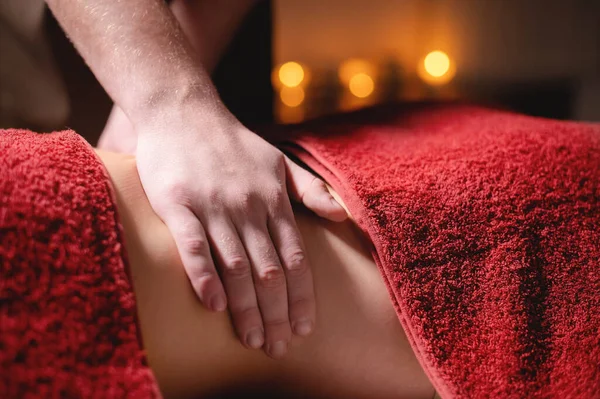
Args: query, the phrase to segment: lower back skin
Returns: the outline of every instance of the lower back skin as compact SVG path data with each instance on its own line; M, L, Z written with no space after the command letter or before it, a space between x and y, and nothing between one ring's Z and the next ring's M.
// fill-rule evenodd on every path
M124 231L132 279L136 296L142 337L149 361L165 397L195 397L239 390L247 394L250 386L262 393L272 392L279 395L320 398L433 398L434 391L417 360L395 313L383 280L370 254L369 242L351 220L341 223L331 223L298 208L294 211L314 276L317 304L317 320L314 333L306 338L294 338L284 360L271 360L262 351L245 349L235 335L226 313L213 313L206 311L196 298L188 281L169 230L153 212L138 178L133 157L97 151L111 178Z

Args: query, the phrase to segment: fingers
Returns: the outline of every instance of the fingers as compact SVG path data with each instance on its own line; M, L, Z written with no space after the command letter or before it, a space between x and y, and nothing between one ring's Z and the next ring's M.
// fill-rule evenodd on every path
M288 188L292 198L299 202L302 202L305 206L313 211L318 215L333 221L342 221L347 218L347 214L343 207L338 203L328 191L326 186L323 181L319 179L309 172L297 165L286 157L285 160L287 172L287 178Z
M269 217L269 230L274 243L279 253L279 257L286 275L289 317L293 331L296 335L305 336L312 332L315 322L315 310L316 306L312 274L305 253L301 237L295 222L294 216L289 202L286 202L280 212Z
M209 245L204 229L197 217L188 207L179 206L165 214L164 220L173 235L187 275L196 293L204 305L209 309L216 311L222 311L226 309L227 303L224 290L213 263Z
M242 224L241 236L248 255L253 266L253 270L256 294L262 317L265 335L265 350L268 355L274 358L281 358L287 352L288 344L291 338L291 332L288 309L286 277L267 229L266 218L262 219L252 215L249 220Z
M224 310L228 304L234 327L243 344L250 348L259 348L263 346L266 353L273 358L280 358L286 355L293 328L296 335L308 335L314 327L315 313L314 291L311 273L304 255L303 245L288 201L277 201L276 209L283 209L281 217L275 209L271 212L257 210L251 214L242 214L234 221L223 215L213 215L202 225L195 213L185 206L167 214L164 220L172 231L186 271L194 289L200 299L210 310ZM221 274L222 285L210 255L214 255ZM267 218L267 212L276 215Z
M248 347L256 349L262 347L264 342L264 331L254 286L251 266L239 236L233 224L228 218L216 216L207 221L207 229L210 238L212 251L217 261L226 293L234 327L242 343Z

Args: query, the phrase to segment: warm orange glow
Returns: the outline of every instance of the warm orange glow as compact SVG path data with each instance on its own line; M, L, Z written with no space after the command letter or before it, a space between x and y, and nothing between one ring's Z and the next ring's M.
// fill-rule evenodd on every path
M449 71L450 65L450 61L448 55L441 51L433 51L426 56L424 60L424 67L427 73L435 77L441 77Z
M279 81L285 86L291 88L299 86L303 81L305 77L305 73L303 67L299 63L295 62L288 62L280 66L278 73Z
M355 96L359 98L365 98L372 94L374 90L374 83L372 78L368 75L364 73L358 73L350 78L348 85L350 92Z
M304 91L301 87L295 86L297 87L283 87L280 92L280 98L283 104L289 107L296 107L300 105L304 101L305 95Z
M455 71L455 67L447 54L442 51L437 50L429 53L422 60L419 65L418 72L419 76L426 82L433 85L439 85L447 83L454 77Z
M355 75L360 74L365 74L370 76L374 76L375 72L375 68L372 63L362 59L353 58L345 61L341 64L338 70L338 75L341 83L345 86L349 85L350 81Z

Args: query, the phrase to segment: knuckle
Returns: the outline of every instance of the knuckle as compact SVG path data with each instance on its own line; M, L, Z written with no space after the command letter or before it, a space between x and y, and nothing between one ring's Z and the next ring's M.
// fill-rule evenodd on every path
M192 255L197 255L204 254L208 249L208 242L201 237L193 236L188 236L183 238L182 244L184 251Z
M210 205L214 207L221 203L221 194L219 190L216 188L212 187L207 189L206 188L204 196Z
M223 269L223 273L227 276L232 277L236 277L241 278L250 276L251 272L249 264L244 257L240 256L236 256L224 261Z
M306 258L304 252L300 249L296 249L284 258L285 260L285 265L288 272L289 273L295 276L302 275L306 273L309 269L307 263L305 260Z
M209 270L199 270L191 276L191 278L196 284L201 285L211 284L214 279L216 278L216 274L213 272Z
M258 279L261 286L265 288L272 288L281 287L285 282L285 276L283 271L280 267L276 266L269 266L258 272Z
M192 202L192 196L188 187L189 186L180 181L174 181L166 183L166 192L168 197L173 201L178 204L186 206L191 206Z
M319 190L323 189L326 190L326 186L324 182L320 179L316 177L313 177L313 180L312 180L310 185L313 187L317 188Z
M277 202L282 202L285 200L286 196L286 192L284 191L282 186L278 185L270 190L271 195L270 195L273 200Z
M255 199L255 197L252 193L248 191L245 191L238 195L236 200L240 208L241 209L245 211L251 209Z
M286 197L286 193L281 186L276 186L271 188L266 191L266 196L268 203L273 205L277 210L285 203Z
M256 209L257 205L259 201L258 197L254 191L244 189L240 192L238 192L230 198L230 203L234 205L235 209L237 209L240 213L245 214Z

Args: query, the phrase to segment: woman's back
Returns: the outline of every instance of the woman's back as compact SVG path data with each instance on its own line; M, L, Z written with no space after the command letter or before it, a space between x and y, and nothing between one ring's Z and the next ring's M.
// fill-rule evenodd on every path
M134 160L119 155L100 153L112 178L125 231L126 242L138 305L142 334L150 363L165 394L195 396L256 386L261 392L267 387L280 394L320 397L386 398L433 397L433 389L415 358L393 308L380 274L369 253L368 243L352 222L337 224L324 221L299 208L295 210L298 226L302 234L314 276L317 301L317 325L312 336L293 340L286 358L279 361L271 360L262 352L245 349L235 337L229 319L223 314L212 314L204 310L194 295L178 258L176 248L168 230L151 210L137 177Z

